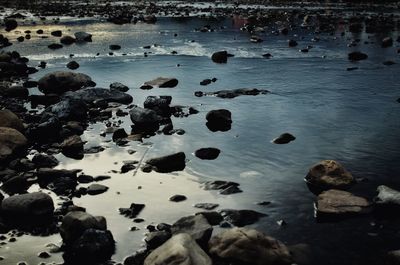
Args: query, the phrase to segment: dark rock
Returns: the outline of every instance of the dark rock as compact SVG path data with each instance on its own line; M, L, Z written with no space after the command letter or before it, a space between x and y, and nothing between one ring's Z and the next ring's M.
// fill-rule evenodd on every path
M288 42L288 46L291 47L296 47L298 45L297 41L293 40L289 40Z
M144 204L138 204L132 203L130 207L131 208L119 208L119 212L123 215L129 218L136 218L138 214L142 211L145 206Z
M78 91L72 92L68 92L63 95L67 98L70 98L83 100L87 104L93 104L96 102L103 101L107 103L114 102L124 104L130 104L133 100L132 96L128 94L119 91L100 88L85 88L87 89L82 89Z
M282 134L278 137L272 140L273 143L278 144L286 144L290 142L295 140L296 138L292 135L289 133L284 133Z
M67 64L67 68L73 70L74 70L78 69L80 65L76 61L72 61L68 63Z
M77 181L80 183L90 183L94 181L94 180L93 176L87 175L81 174L83 175L79 175L77 178Z
M65 45L70 45L76 42L76 39L73 37L68 35L64 35L66 36L61 37L60 42Z
M32 162L34 163L37 168L52 168L58 165L59 163L59 162L53 155L41 154L35 154L33 158L32 157Z
M155 249L162 245L163 244L168 240L171 238L171 233L166 231L155 231L148 234L145 239L146 244L148 249Z
M205 79L199 83L201 84L199 85L205 86L211 84L212 80L211 82L211 79Z
M95 182L95 184L91 184L87 189L87 194L92 195L96 195L101 194L107 191L108 189L108 187L100 184L96 184Z
M52 50L60 49L64 47L63 46L62 44L54 43L49 45L48 44L48 48Z
M391 37L387 37L383 39L381 45L384 49L385 48L393 46L393 39Z
M383 65L390 66L396 64L396 62L389 60L388 61L384 61L383 64Z
M81 89L85 87L93 86L93 82L91 78L85 74L79 73L60 71L47 74L38 81L38 86L40 91L45 94L62 94L68 91L75 91Z
M220 150L216 148L208 147L210 148L202 148L195 151L195 156L201 159L208 160L212 160L216 159L219 155L220 154Z
M73 35L75 36L76 42L80 43L85 42L92 42L92 34L91 34L84 32L77 32Z
M129 90L129 86L128 88L127 86L122 84L123 83L115 82L111 84L110 85L110 89L112 90L116 90L122 92L127 92Z
M40 168L37 172L38 182L40 187L49 189L58 195L68 195L72 193L75 189L77 185L77 172L73 170L61 170L46 168Z
M16 20L14 19L6 19L4 20L5 30L8 32L13 30L17 28L18 26L18 24Z
M121 167L121 173L123 174L135 169L136 169L136 166L134 164L136 163L128 162L127 163L123 163L125 164Z
M213 230L212 226L208 223L207 219L202 215L196 215L192 216L183 217L174 223L171 228L172 235L176 235L182 233L186 233L192 236L193 239L201 246L206 246L211 236Z
M150 159L146 161L146 164L151 165L156 172L163 173L167 173L175 171L180 171L184 169L186 165L185 162L186 157L184 153L183 152L179 152L174 154L156 158Z
M84 143L79 136L75 135L74 135L70 137L66 139L65 139L61 145L62 152L65 156L77 159L82 159L83 157L83 147Z
M144 85L153 87L166 88L172 88L178 85L178 80L175 78L174 78L159 77L155 79L150 81L145 82Z
M217 180L215 181L209 181L204 183L203 186L205 190L220 190L220 194L226 195L228 194L232 194L240 192L242 192L238 186L239 186L239 184L234 182L224 181Z
M195 214L198 215L203 215L207 220L210 225L216 225L220 224L223 220L223 218L221 214L215 211L210 211L208 212L199 212Z
M355 61L364 60L368 58L368 55L360 52L352 52L348 54L348 59L351 61Z
M59 102L49 107L45 110L46 113L50 113L56 116L58 119L66 121L85 121L87 118L87 107L84 102L80 99L66 99L64 100Z
M85 154L93 154L101 152L105 150L105 148L101 146L93 146L91 147L85 148L84 151Z
M218 207L219 205L220 204L208 203L198 203L194 205L194 207L203 209L208 210L212 210Z
M53 31L52 30L51 35L57 37L61 37L62 35L62 31L60 30L55 30L57 31Z
M240 227L252 224L256 222L261 218L266 216L268 215L252 210L239 210L225 209L220 211L221 215L223 216L226 221L236 226Z
M2 95L6 97L17 98L24 98L22 99L28 98L29 94L29 92L27 88L22 86L10 86L8 87L0 87L0 95Z
M170 196L169 201L178 202L184 201L188 198L186 196L182 195L175 195L171 197Z
M55 94L49 94L47 95L30 95L29 98L33 107L37 106L38 105L42 105L47 106L52 105L59 102L60 100L60 96Z
M171 114L171 108L169 105L171 104L172 98L171 96L148 96L145 101L144 104L144 108L153 110L158 114L162 116L170 116Z
M231 125L232 121L231 116L231 112L228 110L224 109L221 109L217 110L213 110L208 112L206 116L207 122L206 124L209 129L210 130L214 132L219 131L227 131L231 129Z
M115 45L110 45L109 48L111 50L119 50L122 48L120 47L122 46L118 45L113 44Z
M220 52L216 52L212 54L211 59L213 62L218 63L227 63L228 54L227 51L218 51Z
M120 128L115 131L114 132L112 138L114 142L115 142L120 139L122 139L128 137L128 135L124 129L122 128Z
M136 130L146 132L153 132L158 130L159 128L159 123L161 122L162 118L154 111L149 109L145 109L137 106L134 106L129 112L131 120L134 124L135 131Z

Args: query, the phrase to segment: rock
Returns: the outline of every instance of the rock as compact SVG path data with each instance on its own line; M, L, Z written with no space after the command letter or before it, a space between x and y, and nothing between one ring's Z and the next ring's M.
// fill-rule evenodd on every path
M165 117L169 117L170 116L172 111L170 106L169 105L171 104L172 98L171 96L148 96L145 101L143 105L144 105L144 108L154 110L157 114Z
M206 124L209 129L210 130L214 132L219 131L227 131L231 129L232 120L231 117L231 113L229 110L223 109L219 109L217 110L212 110L208 112L206 116L207 122Z
M72 193L75 189L77 185L77 172L74 170L61 170L46 168L41 168L37 170L37 174L38 182L41 188L46 188L51 190L58 195L68 195Z
M208 85L212 83L212 80L210 79L204 79L204 80L200 82L200 85L204 86Z
M385 61L381 64L388 66L390 66L396 64L396 62L389 60Z
M253 95L253 96L261 94L266 94L270 92L267 90L253 89L247 88L243 88L241 89L228 90L224 90L208 93L205 94L208 95L219 97L222 98L227 98L229 99L244 95Z
M167 173L175 171L180 171L184 169L186 165L185 162L186 157L184 153L183 152L179 152L177 153L160 157L150 159L146 161L146 164L151 165L156 172L163 173Z
M54 43L49 45L48 44L48 48L52 50L60 49L64 47L63 46L62 44Z
M175 202L179 202L184 201L188 198L186 196L182 195L175 195L171 197L170 196L169 201Z
M82 89L78 91L65 93L64 97L66 98L83 100L87 104L93 104L100 101L104 101L106 103L114 102L124 104L130 104L133 100L132 96L126 93L121 92L116 90L112 90L101 88L85 88L87 89Z
M144 265L152 265L156 264L171 265L211 265L212 263L211 259L207 255L196 243L193 239L189 234L182 233L182 234L175 235L165 243L158 248L151 252L149 256L144 260Z
M109 260L115 251L115 242L111 232L108 229L107 231L89 228L85 230L81 236L70 246L66 250L64 257L67 261L67 263L76 264L79 262L79 264L97 264Z
M400 250L395 250L394 251L390 251L386 254L383 265L400 265Z
M124 164L121 168L121 173L123 173L121 174L126 173L132 170L136 169L136 165L135 167L136 161L131 161L133 162L124 162Z
M52 30L51 35L57 37L61 37L62 35L62 31L60 30L56 30L54 31L53 32Z
M10 158L15 156L18 154L22 151L24 151L28 141L27 140L25 136L18 131L12 128L4 127L0 127L0 161L3 161Z
M297 41L293 40L289 40L288 42L288 46L291 47L296 47L298 45Z
M203 215L207 220L209 224L213 226L215 225L219 225L223 220L223 218L221 214L215 211L208 211L206 212L198 212L194 215Z
M290 142L295 140L297 138L292 135L293 134L288 133L284 133L282 134L278 137L272 140L273 143L278 144L286 144Z
M276 265L288 265L292 264L292 258L288 249L283 243L258 231L253 229L237 228L232 228L217 235L212 238L209 243L209 248L210 254L227 261L233 262L233 264Z
M195 156L201 159L206 160L212 160L216 159L219 155L220 154L220 150L216 148L208 147L210 148L202 148L195 151Z
M148 250L146 249L138 249L133 255L129 256L124 259L123 265L143 265L144 261L148 254Z
M211 60L216 63L227 63L228 54L227 51L220 51L213 53L211 57Z
M177 86L178 84L178 80L175 78L159 77L155 79L150 81L145 82L144 85L153 87L155 86L161 88L172 88Z
M252 210L241 210L225 209L220 211L221 215L223 216L226 221L236 226L241 227L252 224L256 222L261 218L266 216L268 215Z
M130 206L130 208L119 208L119 213L129 218L136 218L139 213L143 210L145 206L144 204L140 204L132 203Z
M128 136L128 135L124 129L122 128L120 128L115 131L114 132L112 138L114 142L118 141L120 139L127 138Z
M119 45L112 44L114 45L110 45L109 48L111 50L120 50L121 48L121 46Z
M68 63L67 64L67 68L73 70L74 70L78 69L80 65L76 61L72 61Z
M307 265L312 264L312 248L307 244L302 243L300 244L292 245L288 246L288 248L292 257L294 264L303 265Z
M5 19L4 21L5 29L8 33L9 32L17 28L18 26L18 24L16 20L14 19Z
M18 195L14 195L7 198L2 201L1 206L1 210L5 218L10 222L16 225L20 224L35 225L43 225L47 224L52 221L53 214L54 210L54 204L52 198L48 195L44 193L40 192L34 192Z
M35 154L32 159L32 161L38 169L39 168L51 168L56 167L59 163L59 162L53 155L41 154Z
M162 118L154 111L149 109L145 109L137 106L135 106L129 111L131 121L134 123L134 129L138 131L139 132L153 132L158 130L159 128L159 123L161 122Z
M355 61L364 60L368 58L368 55L361 52L352 52L348 54L348 59L351 61Z
M0 95L2 95L6 97L15 98L20 98L24 99L28 98L29 94L29 92L27 88L26 87L14 85L15 86L3 87L0 86Z
M210 181L206 182L203 184L203 188L206 190L220 190L220 194L227 195L242 192L242 190L238 187L239 185L238 183L227 181L215 180L217 181Z
M30 95L29 98L30 101L32 106L42 105L47 106L52 105L59 102L60 100L60 96L55 94L50 94L46 95Z
M211 236L213 230L212 226L208 223L207 219L202 215L196 215L192 216L189 216L181 218L172 225L171 230L172 234L175 235L182 233L186 233L190 235L200 246L206 246Z
M218 207L219 205L220 204L208 203L198 203L194 205L194 207L203 209L208 210L212 210Z
M96 184L91 184L87 189L87 194L92 195L96 195L106 192L108 189L108 187L100 184L94 183Z
M83 158L83 149L84 143L79 136L75 135L74 135L70 137L66 139L65 139L61 145L62 153L66 156L68 157L80 159Z
M333 160L323 160L313 166L309 171L305 178L306 181L312 191L317 193L320 191L330 189L345 189L355 183L355 180L351 174L339 163Z
M153 231L146 236L145 241L148 249L155 249L162 245L163 244L171 238L171 233L166 231Z
M38 82L38 86L40 91L45 94L62 94L68 91L75 91L86 87L93 86L93 82L91 78L85 74L79 73L61 71L57 71L44 75Z
M391 37L387 37L383 39L381 44L382 48L385 48L393 46L393 39Z
M46 108L45 113L50 113L56 116L58 120L69 121L85 121L87 118L87 107L85 103L82 99L68 99L68 98L64 100L54 104L50 107Z
M66 36L61 37L60 42L61 43L65 45L70 45L76 42L76 39L73 37L68 35L64 35Z
M319 219L327 217L342 217L352 215L362 214L369 213L371 209L370 207L370 203L364 198L356 196L348 192L339 190L331 189L332 190L325 191L318 196L316 206L316 217Z
M74 35L76 39L76 42L80 43L85 42L92 42L92 34L91 34L84 32L76 32Z
M12 128L19 131L19 132L23 133L25 130L24 126L22 122L18 117L18 116L9 110L7 109L2 109L4 110L0 110L0 127L5 127Z
M93 176L82 174L83 175L79 175L77 178L77 181L80 183L90 183L94 181L94 180Z
M60 234L63 240L64 244L69 245L73 244L77 240L79 239L84 232L88 229L106 230L107 228L106 219L101 216L93 216L85 212L81 211L72 211L67 214L63 217L61 226L60 227Z
M122 92L127 92L129 89L129 87L123 84L118 82L113 82L115 83L110 84L110 89L112 90L116 90Z

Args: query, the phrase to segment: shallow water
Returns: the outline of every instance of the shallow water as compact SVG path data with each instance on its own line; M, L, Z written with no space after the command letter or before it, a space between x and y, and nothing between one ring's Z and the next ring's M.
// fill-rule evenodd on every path
M53 52L46 47L49 43L57 42L57 38L38 39L34 32L31 40L10 47L31 59L30 65L36 65L44 59L49 66L32 76L35 81L48 72L65 69L71 53L81 66L77 71L88 74L101 87L108 87L110 83L118 81L129 86L135 104L142 105L147 95L172 95L174 104L196 107L201 113L184 118L173 118L174 127L184 129L187 134L167 136L158 135L140 142L131 142L128 147L118 147L98 133L106 128L103 123L92 124L83 136L89 146L99 144L108 148L104 152L88 155L81 161L57 156L62 162L57 168L80 169L91 175L110 175L112 178L101 183L111 188L104 194L73 199L76 205L87 207L88 213L105 216L117 242L117 251L113 259L120 261L141 246L145 228L149 223L173 222L179 218L197 211L192 205L199 202L220 203L220 208L253 209L269 215L252 226L256 227L288 244L307 243L313 248L314 264L380 264L374 258L385 251L400 248L400 242L396 222L384 222L383 228L369 224L375 219L371 216L335 223L316 223L313 214L313 204L315 197L307 188L303 180L310 166L322 159L334 159L340 161L355 177L369 179L356 185L351 191L373 199L377 185L384 184L399 188L400 163L399 142L400 129L399 102L399 64L384 66L382 62L388 60L398 61L397 47L382 49L378 41L386 35L349 34L340 37L341 29L333 36L321 34L319 42L312 42L313 34L303 29L293 32L288 36L274 36L268 32L260 34L265 42L257 44L249 42L250 34L239 30L242 21L229 19L211 20L193 18L184 21L162 17L156 25L141 24L120 26L102 22L80 21L62 24L19 27L19 31L44 29L47 36L51 30L61 29L65 32L87 31L93 34L93 42L82 45L72 45ZM140 171L121 174L111 172L119 170L124 160L139 160L171 153L184 150L188 160L186 170L172 174L144 173ZM50 242L59 243L59 236L40 238L25 236L0 248L0 256L6 257L2 264L13 264L23 259L34 265L40 261L35 254L46 249L44 245ZM233 124L231 131L212 133L205 125L205 115L211 109L228 108L232 113ZM251 88L268 89L272 93L256 96L244 96L233 99L194 96L195 91L212 91L236 88ZM225 196L200 189L200 182L218 179L240 182L243 193ZM177 88L157 88L147 91L138 89L142 83L159 76L176 77L179 81ZM144 223L137 224L118 214L118 208L129 206L132 202L145 203L146 207L139 217L145 219ZM192 153L200 147L217 147L222 151L218 159L211 161L198 160ZM226 50L235 55L227 64L214 64L209 57L216 50ZM285 131L296 135L296 140L286 145L274 145L270 141ZM347 53L354 50L360 50L369 54L369 60L351 64L347 59ZM169 202L168 198L175 194L185 194L189 199L180 203ZM216 32L200 33L193 29L210 24ZM198 85L202 79L216 77L218 81L206 87ZM112 56L108 55L110 44L120 44L123 48ZM352 38L362 39L358 48L346 48ZM298 39L298 48L287 48L288 38ZM122 118L124 128L129 130L131 123L128 118ZM312 45L309 53L300 53L299 49ZM283 218L288 226L281 227L275 222ZM268 206L255 205L259 201L272 201ZM272 59L264 59L261 55L268 52L273 55ZM134 232L128 231L131 226L138 226L141 230ZM360 67L354 71L346 71L347 67ZM52 259L58 263L61 259L56 254ZM127 149L137 150L135 154L129 155ZM142 46L158 44L147 50ZM364 39L376 43L363 44ZM178 55L170 55L171 51L177 51ZM392 36L397 39L398 31ZM148 51L148 58L142 55Z

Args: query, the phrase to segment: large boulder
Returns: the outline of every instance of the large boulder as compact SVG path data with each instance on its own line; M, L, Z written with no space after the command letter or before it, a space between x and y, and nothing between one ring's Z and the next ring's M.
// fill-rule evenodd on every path
M87 229L92 229L101 230L105 231L107 228L107 224L105 218L101 216L93 216L85 212L81 211L73 211L66 214L62 220L62 223L60 227L60 234L63 240L64 244L70 245L74 242L80 238Z
M329 218L337 218L346 217L351 215L355 215L369 213L371 210L370 204L367 199L357 196L345 191L332 189L324 192L318 195L316 206L316 216L318 219Z
M111 102L115 102L123 104L130 104L133 100L132 96L126 93L117 90L113 90L101 88L88 88L77 91L65 93L64 97L66 98L84 101L86 104L92 104L99 101Z
M284 244L277 240L253 229L237 228L233 228L215 236L209 241L209 250L210 254L231 262L230 264L250 265L287 265L292 264L292 258L288 249Z
M153 265L157 264L170 265L211 265L212 263L211 259L207 255L197 244L190 235L183 233L174 236L165 243L158 248L153 251L144 261L144 265Z
M223 109L219 109L217 110L212 110L207 113L206 117L207 121L206 125L209 129L210 130L214 132L217 131L227 131L231 129L232 120L231 117L231 113L229 110Z
M178 85L178 80L175 78L174 78L159 77L155 79L150 81L145 82L144 85L147 86L163 88L172 88Z
M68 91L75 91L87 87L94 86L94 82L92 80L88 75L84 74L65 71L57 71L44 75L38 82L39 90L45 94L62 94Z
M8 221L13 225L41 225L49 223L52 219L54 210L54 204L52 198L47 194L40 192L36 192L32 193L28 193L19 195L14 195L7 198L2 201L1 206L1 211Z
M162 119L155 111L148 109L143 108L136 106L134 106L129 112L131 120L134 124L134 129L140 131L149 132L153 132L159 129L159 125Z
M336 161L332 160L323 160L313 166L309 171L305 178L305 179L309 186L312 191L318 193L323 190L332 189L345 189L354 184L355 180L351 173L346 170L341 164Z
M197 215L189 216L181 218L172 225L171 230L172 234L174 235L182 233L186 233L190 235L200 246L206 246L211 236L213 229L205 217L201 214Z
M25 136L18 131L12 128L4 127L0 127L0 161L10 158L20 152L24 150L27 144L27 140Z
M17 115L16 115L12 112L10 110L4 109L5 110L0 110L0 127L7 127L15 129L19 131L20 132L24 132L25 129L23 124L21 120L19 119Z
M156 172L163 173L167 173L175 171L180 171L184 169L186 165L185 162L186 157L184 153L183 152L179 152L177 153L160 157L150 159L146 161L146 164L151 166Z

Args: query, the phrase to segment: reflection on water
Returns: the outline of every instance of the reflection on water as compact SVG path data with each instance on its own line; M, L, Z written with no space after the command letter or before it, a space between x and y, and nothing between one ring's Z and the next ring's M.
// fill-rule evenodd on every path
M191 205L201 202L220 203L220 208L253 209L269 214L254 226L290 244L308 243L315 248L316 264L358 264L353 260L371 261L376 249L384 250L400 247L398 235L393 232L397 225L389 222L382 230L370 225L372 217L351 220L335 224L316 224L313 215L314 195L308 191L303 179L309 167L319 160L332 158L339 161L355 176L369 179L353 187L354 192L372 198L378 184L389 184L394 187L400 187L399 141L400 126L399 105L396 100L399 96L399 64L388 67L381 64L386 60L399 60L394 48L382 49L379 44L380 37L369 38L376 43L366 45L361 41L358 48L346 47L351 38L369 39L367 35L354 36L348 34L341 38L339 31L335 36L320 35L320 42L312 42L313 34L300 30L296 32L300 48L312 45L309 53L300 53L297 48L287 49L287 37L263 33L264 42L260 44L249 43L249 34L238 30L229 19L221 21L207 21L196 19L181 23L166 18L156 25L115 25L102 23L74 24L65 26L35 26L49 31L56 27L66 32L85 31L92 33L94 42L82 46L72 45L50 54L46 46L56 39L39 40L34 38L10 48L25 52L35 65L41 60L47 60L49 67L34 75L34 80L51 71L65 70L66 59L72 52L81 66L78 71L90 75L99 87L108 87L110 83L117 81L129 86L135 104L142 105L148 95L172 95L173 104L196 107L200 112L187 118L173 118L174 128L182 128L187 132L183 135L157 135L141 142L132 142L126 147L118 147L99 135L106 125L100 123L92 125L83 137L88 147L101 145L108 148L101 153L87 155L80 161L57 156L62 162L58 168L79 169L90 175L110 175L111 179L102 182L110 188L105 194L74 199L75 204L86 207L91 214L106 216L109 227L117 241L116 260L121 260L144 244L141 240L149 223L173 222L180 217L197 211ZM186 171L172 174L144 173L140 171L118 174L124 160L137 160L184 151L188 159ZM14 262L11 257L16 254L15 262L36 254L46 242L56 243L60 239L56 237L35 239L38 246L31 246L32 239L24 236L10 247L0 248L0 255ZM271 90L271 94L224 99L213 97L195 97L194 92L200 90L208 92L236 88L255 88ZM207 129L205 116L209 110L225 108L232 112L232 129L226 132L212 132ZM244 193L224 196L199 189L199 182L217 179L239 182ZM158 88L147 91L138 89L142 84L159 76L176 77L179 81L177 88ZM129 206L132 202L147 204L140 216L146 222L137 224L118 214L118 208ZM218 159L211 161L197 159L192 152L203 147L216 147L222 151ZM225 64L213 64L209 57L215 51L224 49L236 55ZM361 50L369 54L369 60L358 63L347 62L347 52ZM284 132L291 132L297 139L287 145L273 145L270 141ZM107 56L109 44L119 44L123 47L118 56ZM184 194L189 199L180 203L169 202L168 198L175 194ZM209 23L217 32L201 33L193 30ZM207 86L199 86L200 80L214 77L219 80ZM129 132L131 123L128 117L118 118L125 122L122 126ZM276 221L283 219L289 224L284 227L277 226ZM264 59L261 55L268 52L273 55L271 60ZM259 201L272 201L268 206L255 205ZM138 226L141 230L134 232L128 231L131 226ZM358 66L359 70L348 72L346 67ZM145 51L142 46L158 44ZM132 149L137 152L130 156L127 149ZM179 55L169 55L174 49ZM148 52L150 57L143 57L143 52ZM22 252L8 253L20 248Z

